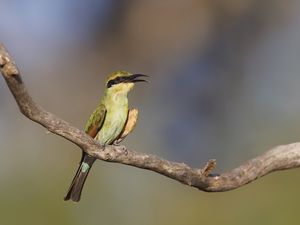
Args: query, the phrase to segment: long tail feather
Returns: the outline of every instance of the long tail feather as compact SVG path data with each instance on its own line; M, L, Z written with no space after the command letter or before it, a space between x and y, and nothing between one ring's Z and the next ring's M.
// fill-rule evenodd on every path
M84 184L91 168L96 159L90 156L85 153L83 153L83 156L81 162L74 178L65 197L64 198L65 201L71 200L75 202L79 202Z

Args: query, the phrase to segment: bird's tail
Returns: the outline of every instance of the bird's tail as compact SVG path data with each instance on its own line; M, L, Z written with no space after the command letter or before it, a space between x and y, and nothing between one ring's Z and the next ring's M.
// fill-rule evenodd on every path
M65 197L64 198L65 201L71 200L75 202L79 202L80 200L81 194L85 181L92 166L96 159L96 158L90 156L85 153L83 153L82 159L78 169L74 178Z

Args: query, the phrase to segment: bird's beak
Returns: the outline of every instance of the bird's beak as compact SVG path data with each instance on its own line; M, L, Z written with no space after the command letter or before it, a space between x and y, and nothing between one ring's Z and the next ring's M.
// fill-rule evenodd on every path
M139 78L144 77L149 77L148 75L138 74L134 74L130 76L128 82L136 83L137 82L148 82L148 81L143 79L139 79Z

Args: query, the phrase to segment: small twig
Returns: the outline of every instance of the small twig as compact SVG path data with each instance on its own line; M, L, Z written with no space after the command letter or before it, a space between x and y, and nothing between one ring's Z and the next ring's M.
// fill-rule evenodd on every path
M178 181L184 184L195 187L203 191L213 192L228 191L240 187L274 171L300 167L300 143L295 143L276 147L268 151L264 154L248 161L244 163L240 166L226 173L218 175L212 175L211 173L216 164L216 160L211 160L201 169L194 169L183 163L172 162L153 155L140 153L126 149L124 146L106 146L105 148L82 131L74 127L51 113L46 111L33 101L26 89L18 69L16 65L6 50L3 44L0 43L0 70L18 105L22 113L30 119L42 125L50 132L63 137L77 145L84 151L100 160L128 165L153 171Z
M216 166L216 160L212 159L213 160L209 160L206 164L205 167L199 170L200 173L207 177L207 175L208 177L215 168Z

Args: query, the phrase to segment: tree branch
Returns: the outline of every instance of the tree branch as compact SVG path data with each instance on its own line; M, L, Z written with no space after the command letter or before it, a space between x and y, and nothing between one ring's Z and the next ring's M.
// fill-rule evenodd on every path
M172 162L153 155L139 153L134 151L128 150L123 146L102 146L82 131L72 126L65 121L45 110L35 103L28 93L23 82L19 71L15 63L6 50L3 44L0 43L0 70L19 107L20 111L27 117L35 122L39 123L51 132L64 138L72 142L78 146L84 151L100 160L128 165L153 171L178 181L184 184L198 188L200 190L210 192L218 192L231 190L240 187L274 171L295 168L300 166L300 143L293 143L276 147L268 151L264 154L248 161L244 163L240 166L228 172L218 175L211 174L216 164L215 160L211 160L201 169L194 169L183 163Z

